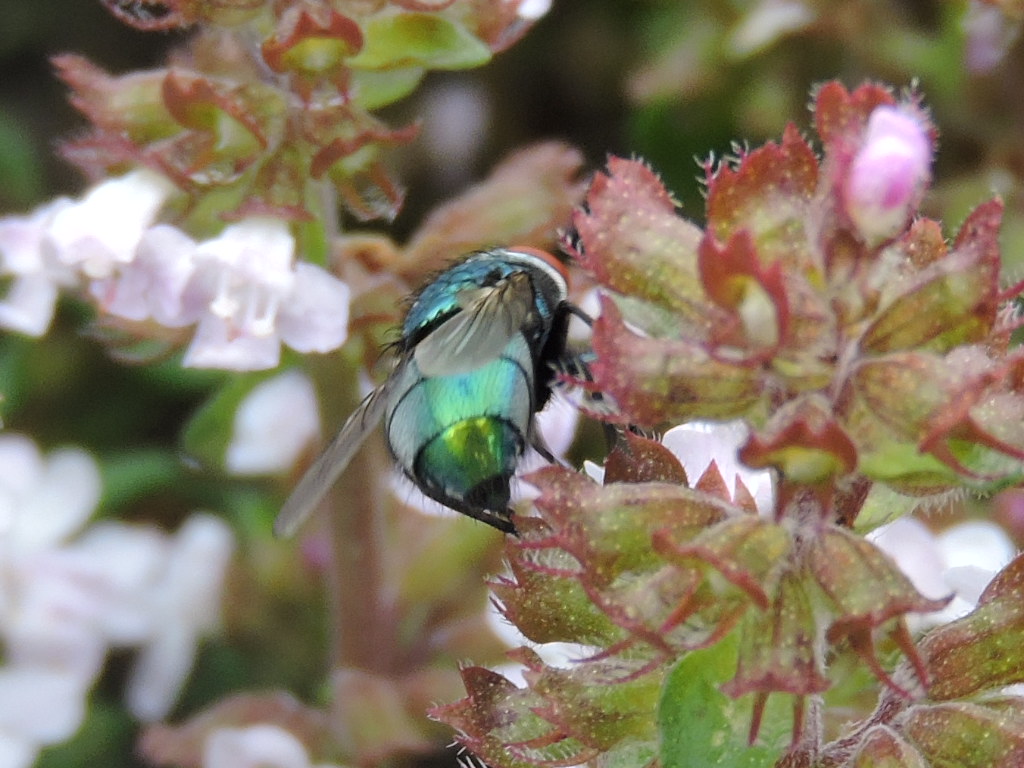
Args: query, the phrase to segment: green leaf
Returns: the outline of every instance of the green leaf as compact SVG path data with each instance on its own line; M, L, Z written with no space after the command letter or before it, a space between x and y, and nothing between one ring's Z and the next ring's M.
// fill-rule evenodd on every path
M423 79L426 70L420 67L381 70L355 70L352 74L351 86L355 101L364 109L372 111L396 102L412 93Z
M771 747L760 744L748 746L748 732L753 713L752 696L745 696L735 701L719 691L719 686L734 674L737 662L738 642L735 632L714 646L689 653L675 667L666 679L659 706L658 722L661 733L661 763L664 768L696 768L729 766L733 768L770 768L781 755L786 746L787 718L783 710L770 698L762 723L760 741L775 744Z
M859 459L859 471L873 480L890 483L902 488L909 487L927 487L954 483L958 479L950 468L931 455L921 453L914 443L890 441L868 450L862 450Z
M152 493L172 487L182 478L183 466L176 453L167 449L144 449L123 452L103 456L101 462L103 497L101 506L106 509L114 509L125 506Z
M431 69L460 69L481 66L491 59L491 50L459 23L435 14L407 12L379 14L369 19L364 28L364 46L360 53L347 61L351 67L359 69L389 69L419 67Z
M0 203L2 208L25 207L42 196L42 172L38 149L31 139L29 129L0 113L0 178L4 180L3 188L0 192Z
M137 725L122 707L97 696L93 698L86 710L84 723L70 739L44 749L35 764L36 768L89 768L93 766L104 766L108 768L133 768L143 764L132 758L133 744L137 738Z

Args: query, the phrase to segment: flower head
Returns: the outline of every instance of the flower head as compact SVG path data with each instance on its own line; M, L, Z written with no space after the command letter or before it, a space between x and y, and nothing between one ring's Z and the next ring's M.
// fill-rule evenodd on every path
M197 640L216 624L221 586L232 545L232 534L224 524L211 516L192 516L172 540L157 529L110 522L86 526L101 491L98 467L90 455L78 449L60 449L44 457L29 438L8 433L0 437L0 636L4 651L0 674L0 757L6 765L30 765L40 747L68 739L81 725L89 692L102 670L108 650L114 647L143 648L127 691L129 706L139 718L161 717L170 709L190 669Z
M279 219L255 218L228 226L218 237L199 243L194 253L195 270L183 295L185 310L198 316L197 332L185 355L185 366L250 370L277 366L282 341L300 352L326 352L341 346L347 335L349 287L314 264L294 264L294 241L285 222Z

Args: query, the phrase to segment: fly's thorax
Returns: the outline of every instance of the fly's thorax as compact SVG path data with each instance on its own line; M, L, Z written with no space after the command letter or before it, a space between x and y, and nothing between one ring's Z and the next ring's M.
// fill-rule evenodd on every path
M485 498L494 503L504 497L507 504L508 483L524 450L533 414L536 410L533 351L522 333L515 335L492 361L471 372L448 376L424 377L411 356L398 369L385 411L384 424L389 449L404 473L430 496L453 507L470 504L472 499Z
M439 273L416 294L403 322L402 335L407 346L412 346L441 322L462 309L461 296L466 292L494 286L516 273L526 273L530 278L534 305L539 322L546 326L568 294L568 284L564 267L558 266L555 258L540 251L528 248L499 248L474 254Z

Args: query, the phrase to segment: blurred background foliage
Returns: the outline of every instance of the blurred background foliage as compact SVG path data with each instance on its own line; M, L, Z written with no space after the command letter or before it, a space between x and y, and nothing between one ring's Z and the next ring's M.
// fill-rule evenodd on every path
M703 218L698 161L778 137L789 120L806 129L808 95L815 83L835 78L851 86L869 78L918 89L941 131L934 186L924 210L954 230L970 208L994 192L1008 202L1002 245L1010 277L1024 277L1024 48L1010 2L1003 8L954 0L555 0L552 9L522 41L479 70L431 75L415 95L383 115L394 126L416 117L424 122L423 137L389 158L408 191L406 206L388 232L402 240L438 202L458 193L513 149L541 139L560 138L581 149L591 170L599 168L608 154L645 157L661 175L690 218ZM190 464L181 447L182 427L228 374L182 369L175 360L135 367L110 359L99 343L83 334L88 309L66 301L53 331L43 340L0 335L0 408L6 429L30 434L46 448L70 442L96 452L104 472L103 515L174 526L196 507L222 510L234 525L250 569L236 573L226 604L227 635L206 645L178 711L189 712L232 691L276 685L316 700L325 654L309 652L326 633L323 615L298 608L318 601L319 579L294 570L269 537L269 523L292 480L239 480ZM0 212L17 212L56 195L80 192L84 181L55 154L56 144L86 127L51 70L50 55L78 52L114 74L157 66L186 33L142 33L123 26L92 0L0 1ZM136 727L117 705L121 688L116 669L95 692L87 724L73 741L45 752L42 765L131 765ZM233 596L259 594L253 583L273 581L276 589L254 601ZM280 654L282 647L305 647L306 654Z

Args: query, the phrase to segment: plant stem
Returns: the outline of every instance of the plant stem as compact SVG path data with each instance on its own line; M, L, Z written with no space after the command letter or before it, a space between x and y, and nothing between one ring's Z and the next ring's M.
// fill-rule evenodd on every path
M330 661L332 669L348 667L380 672L390 669L395 650L394 625L387 605L384 575L385 534L382 516L388 461L379 428L374 429L326 498L322 518L331 548L327 590L332 627ZM318 360L309 367L319 392L326 437L330 437L361 400L358 383L361 357L360 343L347 344L341 354Z

